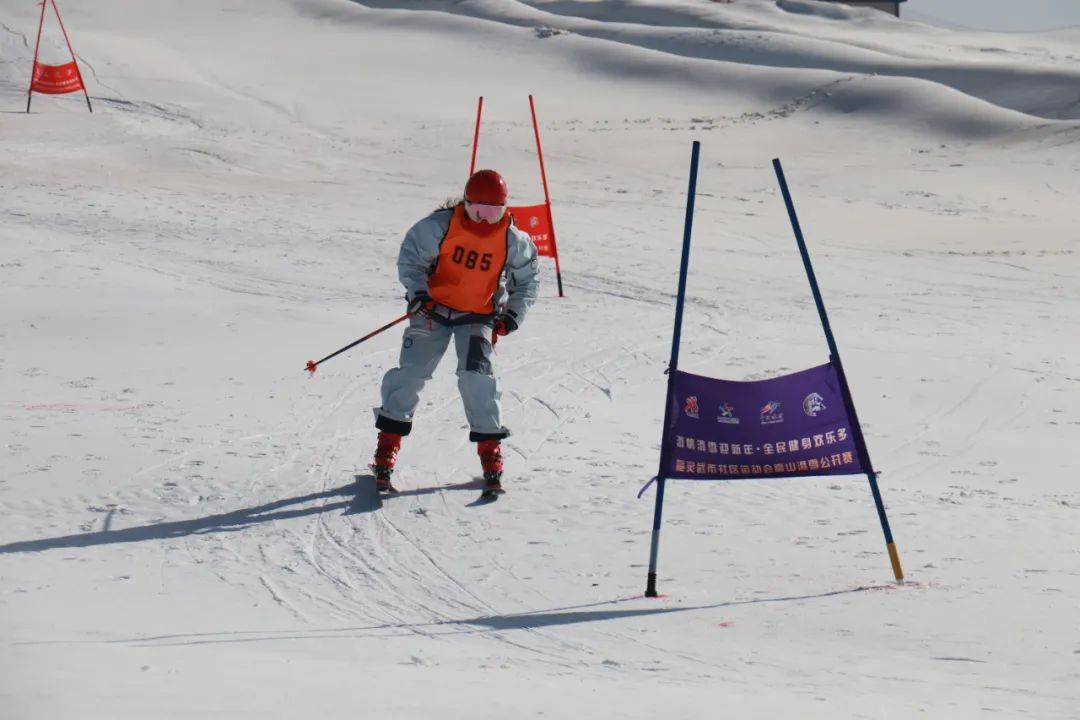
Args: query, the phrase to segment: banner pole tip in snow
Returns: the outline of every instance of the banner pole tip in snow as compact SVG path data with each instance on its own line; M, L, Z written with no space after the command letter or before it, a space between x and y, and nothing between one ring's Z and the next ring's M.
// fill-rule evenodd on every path
M893 568L896 581L902 584L904 581L904 576L897 550L894 542L888 542L887 547L888 551Z

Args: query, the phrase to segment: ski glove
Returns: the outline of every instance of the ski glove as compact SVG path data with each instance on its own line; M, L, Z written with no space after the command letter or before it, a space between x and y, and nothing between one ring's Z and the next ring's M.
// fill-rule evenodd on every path
M430 316L431 312L435 308L435 303L428 293L424 291L418 291L408 303L408 312L424 316Z
M496 336L505 336L518 329L518 323L515 315L511 310L497 315L494 320L493 327L493 334Z

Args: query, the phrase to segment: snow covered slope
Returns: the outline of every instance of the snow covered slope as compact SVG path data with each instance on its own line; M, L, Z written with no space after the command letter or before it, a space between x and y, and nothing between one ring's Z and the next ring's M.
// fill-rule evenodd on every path
M1080 374L1078 36L1068 33L1006 35L948 31L809 0L697 2L245 0L61 5L96 106L91 117L80 96L35 97L33 114L22 114L38 7L20 0L0 9L0 718L271 717L704 717L734 712L745 717L1076 717L1080 701L1080 493L1076 486ZM447 360L431 385L401 458L401 497L381 500L354 488L372 453L379 378L394 361L401 334L392 331L306 377L302 366L402 312L393 263L403 230L463 184L477 95L486 96L480 163L504 170L517 201L541 199L526 99L537 96L568 296L557 300L551 268L530 321L497 350L508 425L508 496L492 507L474 507L477 464ZM662 600L642 600L652 503L634 494L655 470L691 139L704 145L682 361L685 370L731 378L760 377L824 362L826 352L768 161L783 157L835 325L910 583L894 587L864 478L669 485L661 563ZM49 32L45 59L62 62L61 40Z

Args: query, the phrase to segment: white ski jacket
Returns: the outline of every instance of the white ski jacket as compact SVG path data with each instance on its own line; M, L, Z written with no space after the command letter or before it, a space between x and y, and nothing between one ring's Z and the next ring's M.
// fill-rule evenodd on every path
M512 312L519 326L538 295L539 279L537 252L531 237L511 224L507 232L507 250L506 263L493 299L497 311ZM438 258L441 244L448 232L453 213L453 209L440 209L416 223L406 234L399 253L398 264L399 279L406 289L408 300L420 292L428 292L428 280ZM452 321L458 316L466 316L439 305L439 314Z

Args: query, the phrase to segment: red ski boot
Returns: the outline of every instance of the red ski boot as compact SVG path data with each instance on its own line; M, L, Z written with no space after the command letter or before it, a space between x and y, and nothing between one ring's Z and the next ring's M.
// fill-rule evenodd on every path
M481 500L492 500L505 492L501 482L503 467L500 439L479 441L477 447L483 469L484 481L484 486L481 496Z
M398 492L391 482L391 477L396 463L397 455L401 445L402 435L384 432L379 432L378 441L373 464L371 468L375 476L375 483L377 491L381 492L394 493Z

